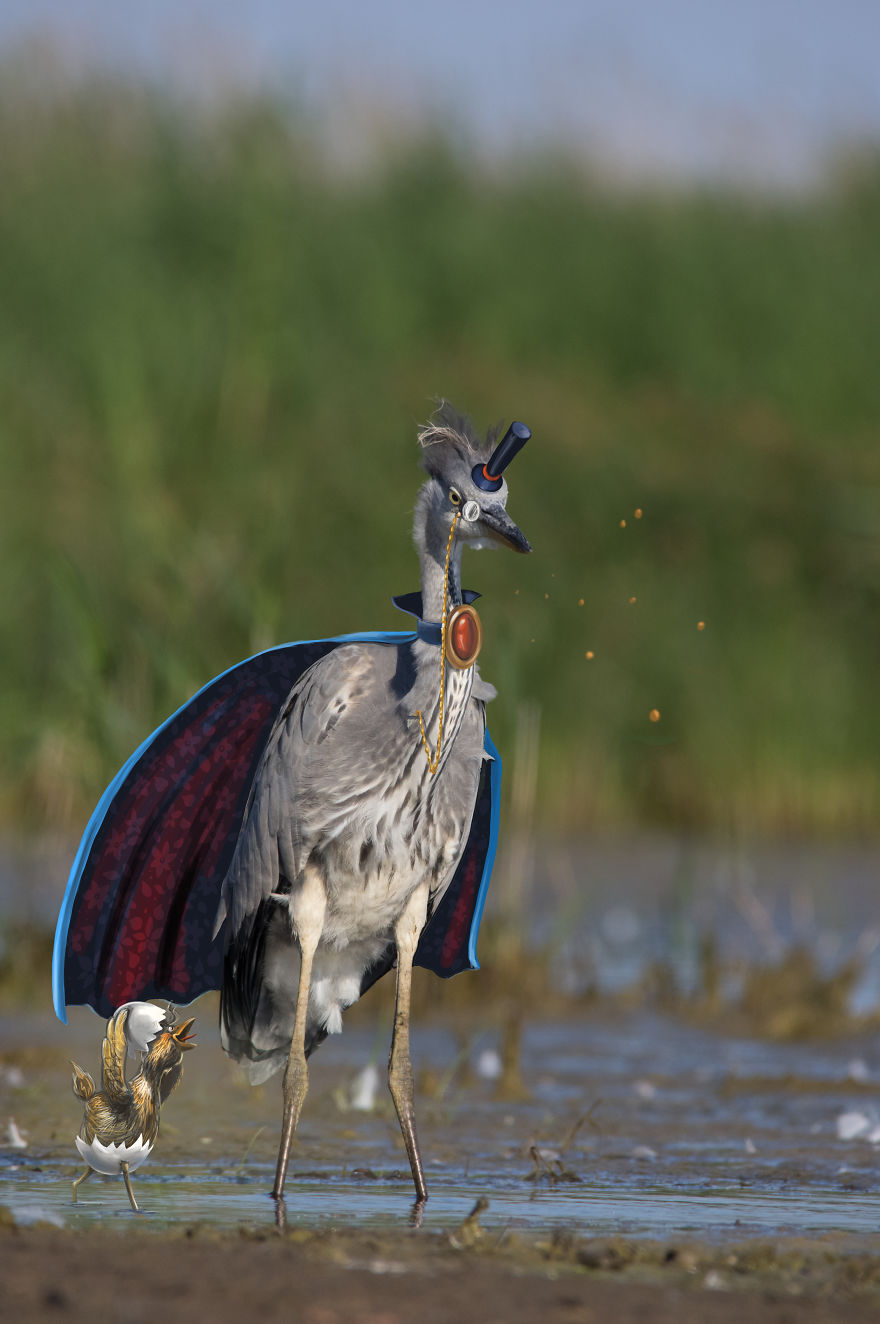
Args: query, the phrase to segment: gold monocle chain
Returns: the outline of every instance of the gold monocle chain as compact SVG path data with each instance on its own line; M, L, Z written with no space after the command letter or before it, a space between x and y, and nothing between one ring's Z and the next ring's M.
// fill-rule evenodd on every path
M461 512L457 511L453 519L447 546L444 573L444 591L440 649L440 686L438 736L436 752L432 757L427 737L422 710L417 711L421 736L431 775L435 774L439 763L442 744L444 721L444 705L446 658L445 654L446 634L448 615L447 608L449 567L452 547L457 525Z

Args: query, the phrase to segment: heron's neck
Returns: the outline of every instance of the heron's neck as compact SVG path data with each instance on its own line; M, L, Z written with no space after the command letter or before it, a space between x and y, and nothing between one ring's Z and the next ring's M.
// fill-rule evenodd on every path
M422 608L423 619L431 621L441 621L448 605L454 606L461 603L461 560L462 546L460 542L455 541L449 561L448 598L445 585L446 541L430 539L420 552Z

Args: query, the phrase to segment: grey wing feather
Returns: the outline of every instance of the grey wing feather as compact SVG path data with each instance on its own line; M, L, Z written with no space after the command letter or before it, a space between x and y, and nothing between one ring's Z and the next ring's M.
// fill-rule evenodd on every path
M331 837L350 814L350 801L370 785L369 763L362 767L353 755L364 709L375 717L383 688L377 647L353 644L340 646L309 669L294 685L269 737L251 793L233 859L223 885L216 930L228 914L233 934L277 887L281 877L294 884L316 842ZM365 751L371 751L369 733L363 732Z
M463 848L476 797L483 751L484 706L467 700L455 744L456 760L452 776L430 779L412 712L436 699L436 672L432 655L429 678L404 687L399 677L409 675L406 655L394 646L368 643L341 645L306 672L292 689L271 732L254 781L233 858L223 885L217 928L226 920L223 988L221 995L221 1041L231 1057L247 1064L255 1084L287 1061L296 1007L299 955L287 893L295 894L307 865L318 870L331 906L372 859L374 877L402 878L405 899L407 860L413 870L431 871L435 904L446 887ZM361 991L389 968L395 951L389 928L354 946L351 961L363 961ZM306 1029L307 1054L327 1035L327 1018L315 1012Z

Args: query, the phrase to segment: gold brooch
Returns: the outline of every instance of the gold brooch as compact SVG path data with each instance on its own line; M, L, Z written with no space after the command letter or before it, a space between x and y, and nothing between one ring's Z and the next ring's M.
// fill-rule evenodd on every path
M445 656L450 665L459 670L467 669L473 665L480 651L482 643L482 634L481 623L476 609L472 605L463 604L451 611L447 619L445 637Z

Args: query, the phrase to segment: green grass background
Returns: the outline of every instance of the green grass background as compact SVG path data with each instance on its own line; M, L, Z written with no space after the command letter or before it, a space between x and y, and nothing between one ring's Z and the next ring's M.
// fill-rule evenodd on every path
M466 555L465 582L484 592L484 673L501 692L489 715L495 740L511 755L523 705L541 704L538 814L545 827L684 826L717 831L876 833L880 808L878 670L880 647L880 168L869 160L834 175L820 195L775 200L696 191L611 191L560 157L487 166L439 135L390 150L358 176L326 170L316 137L272 103L252 101L197 115L144 90L95 83L43 101L6 83L0 99L0 595L1 823L29 829L79 830L115 768L157 723L215 673L270 643L357 629L402 628L388 596L417 586L409 524L419 479L415 429L443 395L485 424L522 417L535 437L510 470L510 511L535 545L533 557Z

